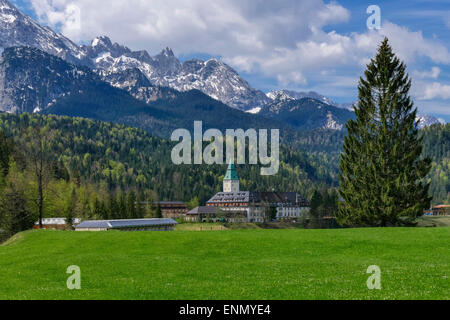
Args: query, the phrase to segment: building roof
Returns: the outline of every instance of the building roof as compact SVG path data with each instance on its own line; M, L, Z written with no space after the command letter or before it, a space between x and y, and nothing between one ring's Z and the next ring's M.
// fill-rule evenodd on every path
M226 173L224 177L224 180L239 180L234 163L230 160L230 162L227 169Z
M211 199L206 202L209 203L233 203L237 202L241 203L243 202L247 203L255 200L256 193L247 191L241 191L237 192L219 192L214 195Z
M135 227L144 227L166 225L175 225L178 223L174 220L169 218L154 218L152 219L133 219L111 220L92 220L84 221L76 226L76 228L93 228L98 229L96 228L107 229L115 229Z
M180 201L157 201L155 202L154 203L154 204L167 205L187 205L184 202Z
M258 192L241 191L237 192L219 192L215 195L209 200L206 202L211 204L218 203L253 203L257 204L262 203L275 204L292 205L305 206L309 206L308 201L299 194L295 192Z

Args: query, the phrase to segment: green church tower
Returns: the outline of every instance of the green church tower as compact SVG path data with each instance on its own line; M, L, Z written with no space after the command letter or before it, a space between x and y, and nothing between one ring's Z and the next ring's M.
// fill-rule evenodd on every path
M223 192L239 192L239 180L234 163L230 160L226 173L223 180Z

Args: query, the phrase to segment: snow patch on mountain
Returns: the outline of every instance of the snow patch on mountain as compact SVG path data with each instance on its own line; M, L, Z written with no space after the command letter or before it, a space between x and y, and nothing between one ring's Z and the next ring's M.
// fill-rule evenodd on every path
M341 131L343 128L343 124L341 124L337 121L334 118L332 113L328 111L326 123L322 128L336 130Z
M428 126L430 126L436 124L444 124L447 122L443 119L440 119L435 117L431 115L423 114L419 114L418 116L417 114L416 120L418 123L419 130L420 129L422 129Z
M256 107L249 110L247 110L247 112L253 114L257 114L261 111L262 107Z

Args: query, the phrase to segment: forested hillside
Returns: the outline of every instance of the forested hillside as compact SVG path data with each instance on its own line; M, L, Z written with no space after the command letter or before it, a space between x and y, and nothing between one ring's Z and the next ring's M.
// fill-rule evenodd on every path
M432 161L432 168L430 174L428 175L430 182L431 180L430 192L433 196L433 204L439 204L443 203L450 204L450 124L444 125L435 125L422 129L424 152L424 154L431 157Z
M0 118L0 129L5 135L3 145L8 151L2 152L3 173L2 184L2 208L13 208L19 203L23 203L22 214L36 212L38 187L36 171L39 161L35 161L42 145L44 200L44 216L60 216L69 215L85 217L105 217L152 216L156 210L150 208L145 212L136 213L132 204L136 201L178 200L189 201L193 204L203 203L221 189L226 165L183 165L179 166L172 164L170 155L173 143L158 137L153 137L143 130L110 123L78 118L24 114L18 115L1 113ZM326 154L308 155L282 146L280 152L281 165L278 175L268 177L260 176L260 166L239 165L237 168L243 190L276 190L297 191L308 197L315 188L336 185L337 176L334 168L328 165L329 158Z
M24 224L29 227L37 218L38 195L36 146L42 146L43 164L43 217L60 216L91 218L149 217L158 215L158 209L151 203L160 200L180 200L189 202L191 206L203 203L220 190L226 165L185 165L177 166L172 164L170 154L174 143L151 135L142 130L121 125L80 118L23 114L19 115L0 113L0 216L2 221L12 212L18 216L8 221L16 231L24 228ZM333 151L304 153L282 146L280 151L281 165L278 175L266 177L260 175L259 166L237 165L242 190L275 190L298 191L309 199L314 190L327 188L337 185L339 155L337 151L340 137L334 137ZM450 125L433 125L423 131L424 154L433 157L433 167L429 176L434 203L449 203L450 141ZM305 137L302 143L321 143L322 139L333 142L333 136L325 138L317 135L314 139ZM147 206L140 208L133 205L137 201L148 202ZM5 228L5 222L0 221L0 230Z

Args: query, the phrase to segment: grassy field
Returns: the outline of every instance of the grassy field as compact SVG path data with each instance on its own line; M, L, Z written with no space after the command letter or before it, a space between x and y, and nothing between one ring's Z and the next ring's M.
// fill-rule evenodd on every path
M187 230L171 232L111 232L87 233L60 231L32 231L19 234L0 247L0 299L450 299L450 227L438 228L407 228L312 230L291 229L285 230L267 230L257 229L192 232ZM366 268L371 265L378 265L381 269L381 290L368 290L366 286ZM68 265L78 265L81 269L81 290L67 290L66 285Z

